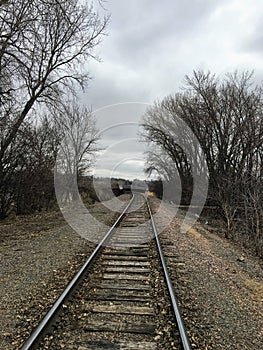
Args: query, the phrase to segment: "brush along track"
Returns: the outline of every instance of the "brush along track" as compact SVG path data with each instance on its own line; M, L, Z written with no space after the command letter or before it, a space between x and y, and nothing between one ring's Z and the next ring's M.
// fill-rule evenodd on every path
M105 247L101 251L89 270L83 277L69 300L63 304L63 312L52 330L36 348L41 349L75 349L79 350L98 349L182 349L182 341L175 323L175 319L163 273L156 247L151 217L143 195L136 194L127 212ZM183 349L190 349L187 344Z

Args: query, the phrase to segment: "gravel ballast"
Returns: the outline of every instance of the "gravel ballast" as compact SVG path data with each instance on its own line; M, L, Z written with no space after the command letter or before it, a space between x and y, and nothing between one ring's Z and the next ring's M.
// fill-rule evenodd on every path
M96 245L80 237L70 226L66 224L60 212L51 213L43 213L32 216L19 217L0 224L0 247L1 265L0 272L1 276L0 293L1 310L0 321L0 350L6 350L19 349L29 334L53 304L65 287L85 261ZM111 211L101 204L97 203L89 208L90 212L101 222L110 226L120 214ZM130 197L122 195L123 205L121 201L118 209L125 206L125 201Z
M261 260L230 241L214 233L214 228L197 223L186 233L179 231L182 220L179 215L160 236L172 280L190 340L193 349L204 350L227 350L263 350L263 273ZM153 200L151 205L157 209L159 204L158 200ZM167 211L172 210L171 206L167 206ZM165 217L165 211L160 215Z
M170 273L192 347L199 350L231 350L263 350L263 282L262 261L240 247L216 234L214 228L198 223L185 234L180 231L181 218L177 217L160 236ZM67 225L58 212L18 218L0 224L0 235L1 273L0 296L1 301L0 350L19 349L33 328L45 314L67 284L84 262L94 247L94 244L80 237ZM112 223L118 214L113 213L100 204L92 206L94 214L106 223ZM157 208L159 203L157 200L152 200L152 206ZM161 216L165 216L164 208ZM172 209L167 205L167 211Z

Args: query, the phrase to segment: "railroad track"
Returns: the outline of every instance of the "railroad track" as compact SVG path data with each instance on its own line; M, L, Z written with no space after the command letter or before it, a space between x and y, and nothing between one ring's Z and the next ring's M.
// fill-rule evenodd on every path
M78 350L101 349L152 349L179 349L190 350L190 345L183 324L163 255L150 208L147 201L143 195L135 193L130 202L118 219L73 279L48 313L24 344L20 350L43 349L74 349Z

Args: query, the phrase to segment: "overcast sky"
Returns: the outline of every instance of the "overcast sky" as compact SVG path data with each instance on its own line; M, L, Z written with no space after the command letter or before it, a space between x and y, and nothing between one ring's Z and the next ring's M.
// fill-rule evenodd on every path
M93 79L88 90L82 97L83 101L88 105L92 105L93 110L101 109L96 113L99 129L112 128L102 133L102 145L107 149L104 153L104 159L97 168L97 173L106 175L114 169L115 176L136 177L143 177L143 154L145 147L136 140L136 127L146 107L154 101L179 90L184 85L184 76L198 69L209 70L221 76L228 72L247 70L255 70L254 78L260 83L263 78L263 0L257 0L144 0L110 0L104 4L111 17L107 30L108 34L95 52L101 57L101 62L89 62L88 67ZM118 125L118 123L133 123L131 127ZM116 106L106 107L106 105L122 104ZM116 161L108 161L116 156Z

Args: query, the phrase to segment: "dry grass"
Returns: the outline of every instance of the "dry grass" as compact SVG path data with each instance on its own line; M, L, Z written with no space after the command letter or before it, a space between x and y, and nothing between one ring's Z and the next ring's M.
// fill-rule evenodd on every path
M256 299L257 300L263 302L263 283L255 280L253 279L245 279L244 282L245 284L249 289L252 293Z

